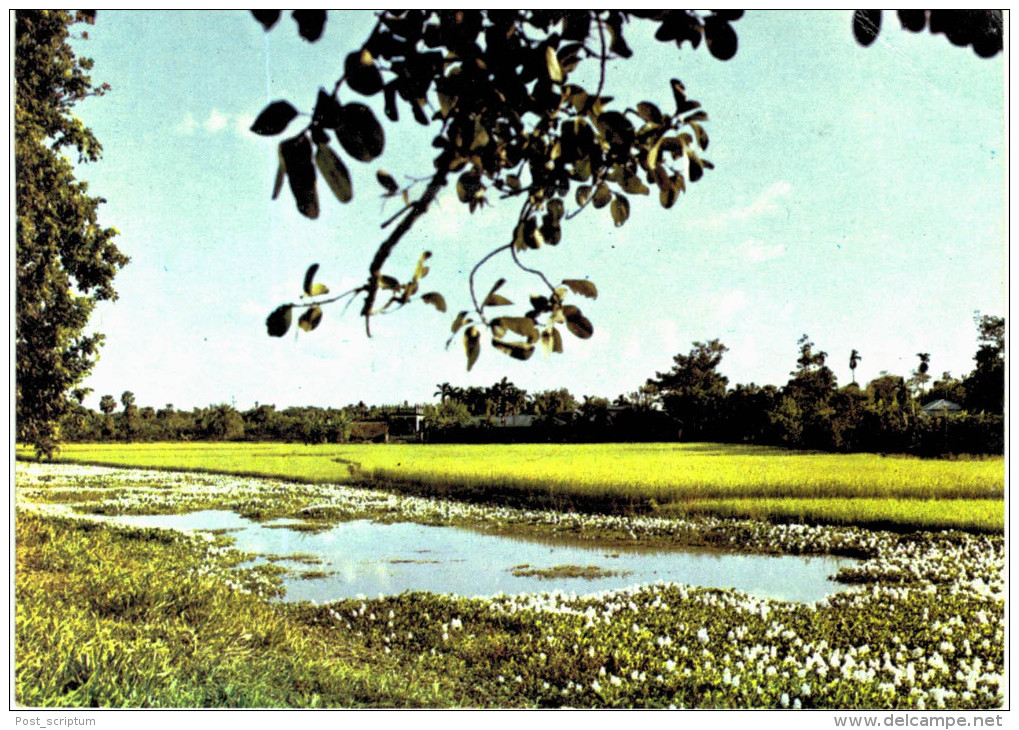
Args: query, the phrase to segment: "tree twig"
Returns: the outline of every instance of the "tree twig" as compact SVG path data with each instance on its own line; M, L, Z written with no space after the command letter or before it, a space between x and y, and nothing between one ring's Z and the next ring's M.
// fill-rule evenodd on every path
M547 285L550 290L554 292L555 288L541 271L529 268L523 265L519 258L515 247L511 246L510 248L512 257L515 263L521 270L539 277Z
M330 304L340 300L357 294L367 289L363 286L359 286L339 294L330 297L326 299L319 299L311 301L298 302L294 302L282 305L294 308L308 308Z
M408 203L402 208L379 226L381 230L386 228L402 215L413 207L416 203Z
M477 272L484 264L496 255L505 250L514 246L513 242L498 247L490 252L477 263L474 266L469 276L469 291L475 311L483 323L487 326L487 322L484 317L482 310L477 301L474 283L474 279Z
M449 152L443 152L436 160L437 170L422 195L410 205L409 213L401 220L399 224L378 248L370 266L367 287L367 295L361 313L365 320L366 334L371 337L370 318L379 287L379 279L384 264L393 250L402 238L411 228L420 216L424 214L446 183L449 171Z
M597 20L601 47L600 62L600 71L598 87L594 99L599 100L604 86L606 65L607 61L606 45L603 22L597 16L597 11L594 12Z

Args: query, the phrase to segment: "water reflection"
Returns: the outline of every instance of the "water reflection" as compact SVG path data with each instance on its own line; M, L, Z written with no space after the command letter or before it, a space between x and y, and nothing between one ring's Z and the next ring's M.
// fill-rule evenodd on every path
M280 564L296 569L286 580L287 601L310 600L321 602L364 595L395 594L409 589L472 596L521 593L559 589L580 594L662 580L700 586L732 588L761 597L793 601L815 601L844 587L828 579L843 565L855 562L848 558L750 555L684 550L641 549L593 543L534 541L455 528L405 523L385 524L362 520L343 523L317 534L280 527L287 522L259 524L227 511L206 511L177 515L125 516L114 518L119 524L180 529L229 530L238 548L265 556L312 555L323 562L312 566L284 559ZM609 575L589 580L581 577L544 579L535 575L513 575L513 569L522 566L540 570L562 565L596 566ZM310 568L327 573L323 578L299 579L296 574Z

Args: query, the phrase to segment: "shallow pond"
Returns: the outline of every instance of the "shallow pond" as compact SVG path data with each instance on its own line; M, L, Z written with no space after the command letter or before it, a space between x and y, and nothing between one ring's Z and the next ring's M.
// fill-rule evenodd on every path
M750 555L702 551L624 548L591 543L539 541L482 533L461 528L402 523L385 524L364 520L341 523L323 532L309 533L281 527L287 522L257 523L227 511L201 511L188 514L114 517L111 521L125 525L193 530L228 530L238 549L276 558L278 563L294 571L285 577L286 600L326 602L343 598L396 594L410 589L470 596L486 596L560 590L582 594L661 580L699 586L733 588L756 596L791 601L815 601L846 587L829 579L842 566L856 562L848 558ZM596 567L597 578L541 573L553 567L563 566ZM301 554L298 560L279 560L280 556ZM302 578L299 574L311 571L323 576Z

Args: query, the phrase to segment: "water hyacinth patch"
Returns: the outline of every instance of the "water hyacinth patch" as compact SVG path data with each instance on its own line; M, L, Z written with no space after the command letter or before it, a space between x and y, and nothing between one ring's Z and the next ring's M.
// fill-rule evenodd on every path
M281 628L265 646L286 635L294 662L317 655L366 660L407 692L365 692L320 677L309 695L296 690L298 678L282 671L296 684L218 700L267 706L311 706L313 694L326 706L422 704L503 707L762 707L989 708L1002 704L1004 661L1004 542L1001 536L946 532L903 535L862 529L772 524L757 521L578 514L479 506L328 485L298 485L248 478L19 464L16 492L19 529L43 530L85 546L98 537L135 544L126 536L144 533L146 550L175 557L138 564L136 570L85 571L95 587L87 609L124 623L103 640L114 654L136 641L156 641L164 605L149 595L161 571L197 576L205 590L226 592ZM65 517L74 511L100 514L170 512L212 508L324 523L357 517L453 524L528 534L613 537L622 541L734 546L763 552L844 553L867 558L839 576L855 587L817 603L783 603L725 590L662 583L583 595L554 592L472 599L422 593L312 605L272 602L278 574L237 570L244 556L228 547L229 534L187 537L154 529L140 533ZM136 651L131 666L98 662L117 682L105 681L94 671L56 687L46 673L67 675L32 644L45 641L41 615L58 617L60 608L39 588L51 573L56 548L19 543L17 666L19 696L44 704L145 704L145 696L124 690L133 682L150 689L151 704L174 704L170 684L192 671L184 651L170 667ZM228 624L230 613L201 613L203 631ZM178 695L181 703L217 703L215 691ZM232 665L217 681L228 687L244 669ZM134 602L99 600L99 596L135 596ZM100 639L89 634L81 637L89 647ZM168 592L163 599L179 602L181 594Z

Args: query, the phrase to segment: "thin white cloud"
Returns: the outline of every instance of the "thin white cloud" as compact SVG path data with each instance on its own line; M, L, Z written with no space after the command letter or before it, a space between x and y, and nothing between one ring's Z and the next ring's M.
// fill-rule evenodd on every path
M737 255L740 261L744 261L752 263L760 263L781 257L786 254L786 248L784 244L768 244L761 240L754 238L750 238L741 245L737 251Z
M197 130L200 125L194 118L192 114L188 111L184 116L174 127L174 131L179 134L186 135L191 135Z
M233 132L242 137L250 135L249 129L253 120L250 115L240 114L229 114L213 107L203 121L198 121L191 112L186 112L181 119L174 127L175 133L183 135L192 135L199 132L210 134L218 134L224 131Z
M773 183L762 191L748 203L727 210L718 215L703 219L702 224L709 228L720 228L732 222L740 222L781 212L787 207L783 202L792 191L792 186L789 182L780 180Z
M212 133L218 132L225 128L229 122L229 116L213 108L203 125L206 130Z
M777 212L783 209L779 202L790 194L792 188L791 184L785 181L777 181L763 191L748 205L742 208L734 209L728 212L728 217L735 220L741 220Z
M747 306L748 300L746 293L741 290L734 290L725 294L721 299L716 310L716 321L721 322L726 322Z

